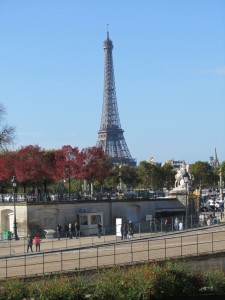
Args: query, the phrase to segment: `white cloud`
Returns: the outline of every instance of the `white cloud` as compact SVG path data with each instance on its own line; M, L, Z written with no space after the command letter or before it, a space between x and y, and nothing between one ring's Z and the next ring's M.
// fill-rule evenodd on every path
M29 136L27 137L32 136L45 136L47 135L43 132L18 132L17 135L20 136Z
M224 67L214 68L216 69L211 69L200 71L200 74L206 74L204 75L210 74L221 75L225 75L225 65Z

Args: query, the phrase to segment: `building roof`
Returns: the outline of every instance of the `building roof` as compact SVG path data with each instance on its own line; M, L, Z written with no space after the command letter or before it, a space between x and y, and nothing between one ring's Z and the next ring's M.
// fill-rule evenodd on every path
M185 207L179 200L173 199L170 199L166 200L156 200L155 203L155 210L156 212L169 211L185 211Z

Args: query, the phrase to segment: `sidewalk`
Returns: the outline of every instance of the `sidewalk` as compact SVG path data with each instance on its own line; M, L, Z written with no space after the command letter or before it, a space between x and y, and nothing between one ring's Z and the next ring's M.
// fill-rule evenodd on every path
M42 253L47 251L56 250L70 249L83 247L87 246L98 245L116 242L122 242L122 241L120 236L112 235L101 236L99 239L97 235L91 236L82 236L77 239L74 237L71 239L63 237L59 241L57 238L49 239L45 238L41 240L40 251ZM27 242L26 238L22 238L19 240L4 240L0 241L0 258L6 256L12 256L22 254L27 254ZM148 237L150 238L155 237L159 238L165 234L169 236L170 235L181 233L185 233L186 232L189 236L193 232L197 230L205 230L209 229L217 231L222 227L214 227L203 226L205 227L194 228L187 231L177 231L163 232L159 231L155 233L148 232L142 233L136 232L133 237L134 240L140 238ZM33 245L33 253L36 253L35 245ZM30 249L28 254L31 253Z
M114 235L108 235L106 236L101 236L99 239L98 236L87 236L81 237L77 239L74 237L71 239L63 237L59 241L58 238L49 239L45 238L41 240L40 252L43 252L53 250L59 250L73 248L79 248L85 246L98 245L107 243L112 242L120 241L122 237L117 237ZM17 254L27 254L27 243L26 238L23 238L19 240L4 240L0 241L0 257L5 256L13 256ZM35 245L33 245L33 252L36 252ZM29 253L31 253L30 251L29 249Z

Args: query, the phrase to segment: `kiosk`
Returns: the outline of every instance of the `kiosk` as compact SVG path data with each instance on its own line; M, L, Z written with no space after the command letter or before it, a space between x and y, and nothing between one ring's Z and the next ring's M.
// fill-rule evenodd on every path
M101 223L103 227L104 226L103 221L103 212L99 212L95 213L78 213L80 227L80 231L83 236L96 235L98 234L98 230L97 227L98 223Z

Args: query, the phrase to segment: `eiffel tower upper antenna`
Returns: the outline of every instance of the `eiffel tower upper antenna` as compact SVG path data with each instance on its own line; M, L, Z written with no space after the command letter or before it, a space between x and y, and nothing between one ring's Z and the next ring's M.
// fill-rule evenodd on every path
M107 39L109 39L109 24L105 24L107 25Z

